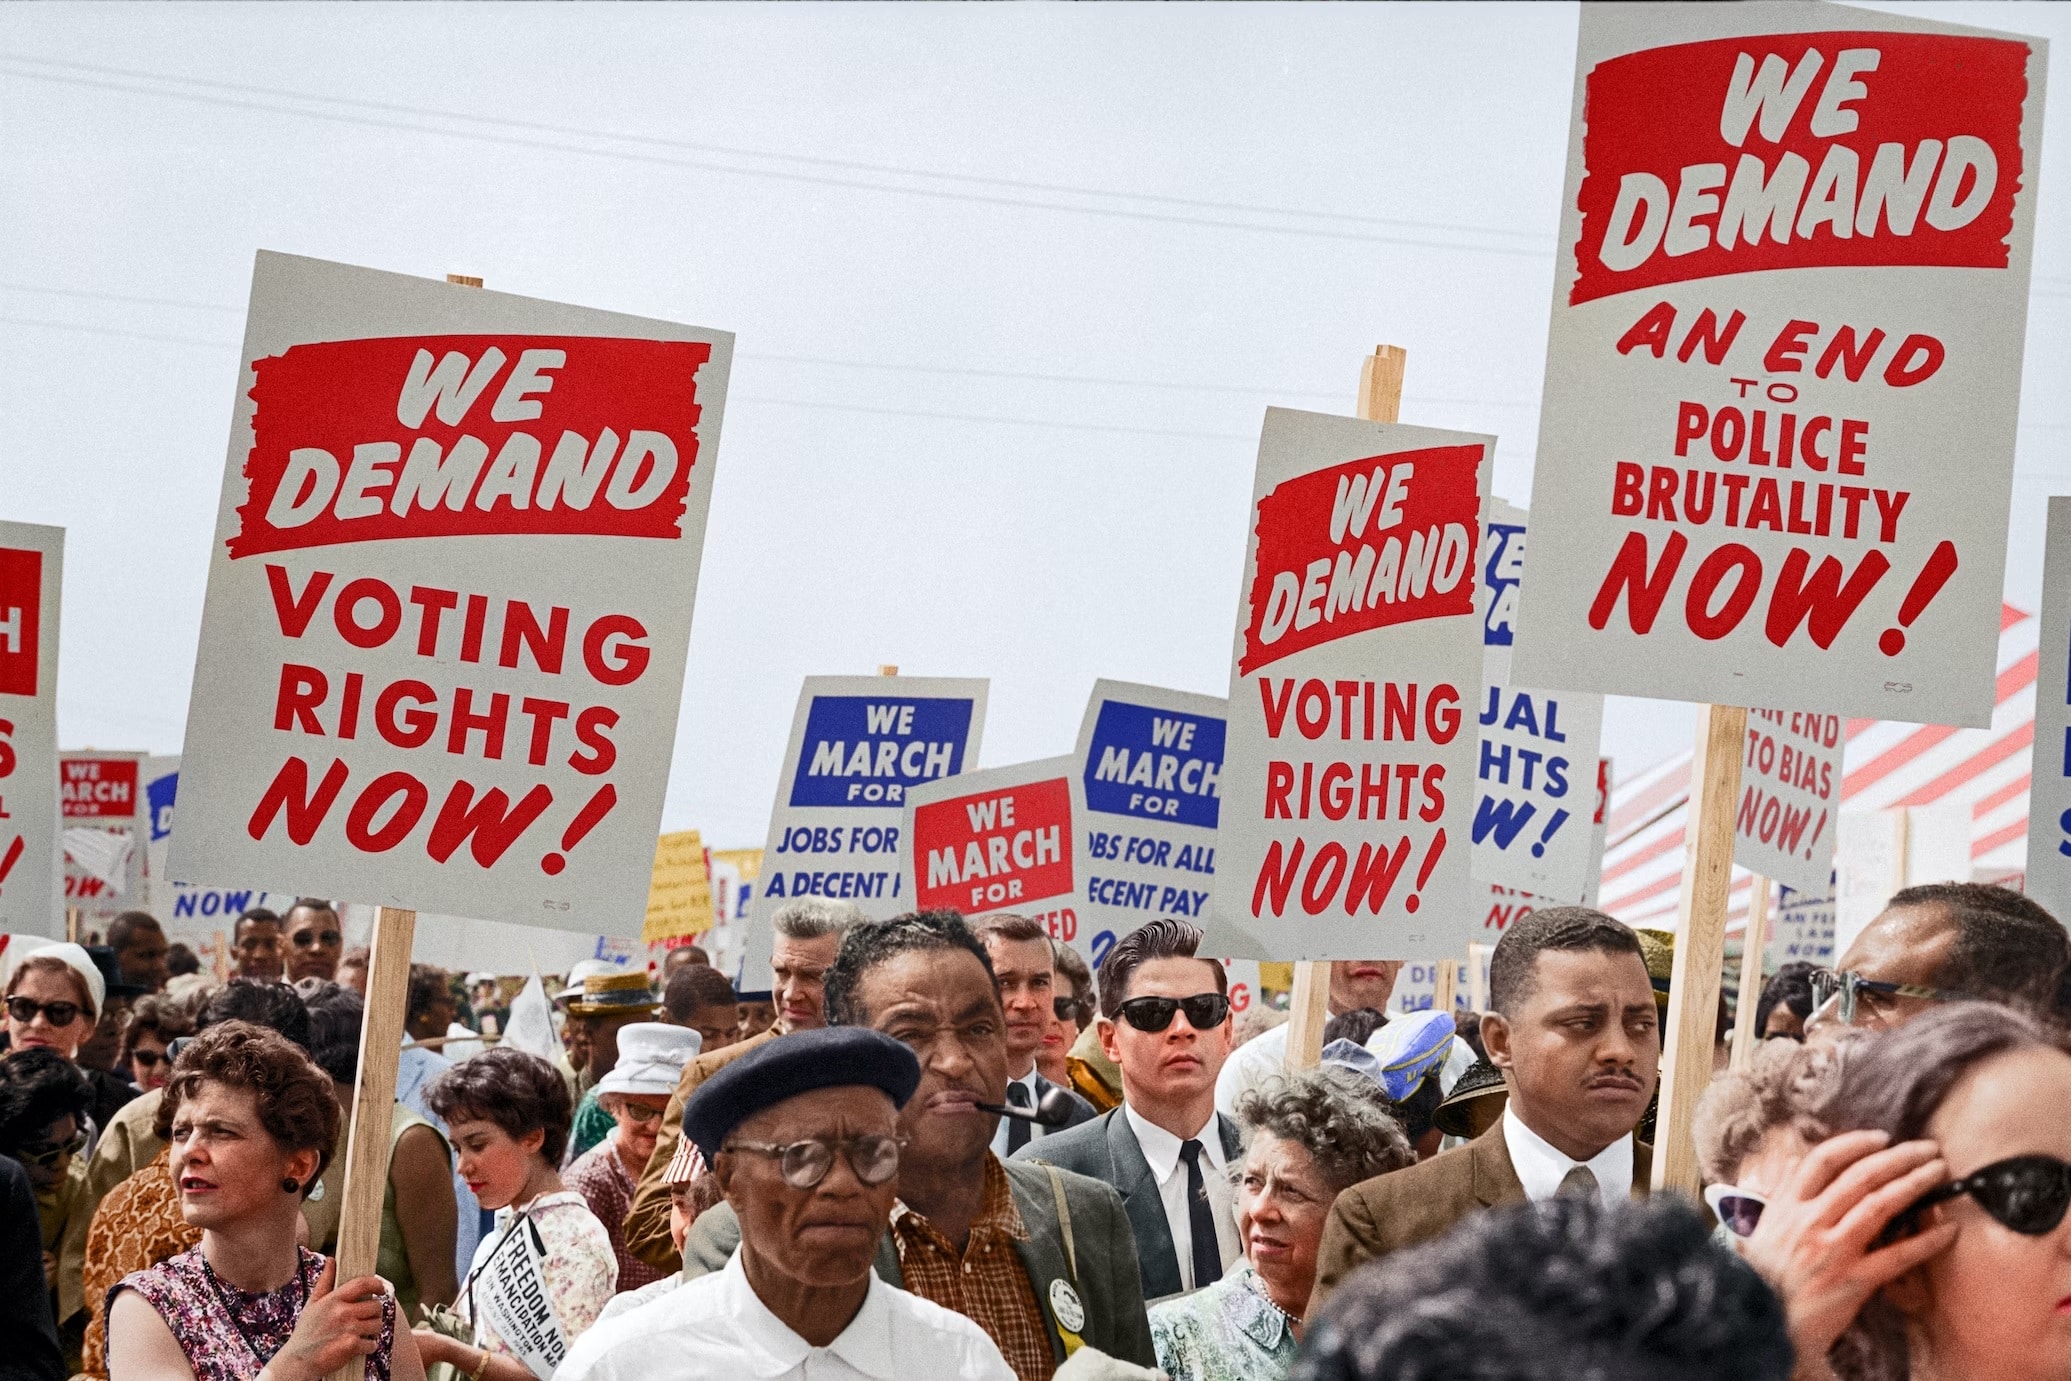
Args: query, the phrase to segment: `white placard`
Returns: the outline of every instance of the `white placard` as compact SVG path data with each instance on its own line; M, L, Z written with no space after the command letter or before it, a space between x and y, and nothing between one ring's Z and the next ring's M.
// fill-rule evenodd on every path
M1840 716L1796 711L1750 710L1748 717L1734 845L1734 863L1806 894L1830 894L1845 749L1844 726Z
M978 678L806 677L796 708L763 854L761 875L750 896L741 979L743 992L770 988L771 912L797 896L821 896L851 901L876 920L913 910L911 886L901 880L904 820L908 793L921 785L964 773L977 764L989 682Z
M257 260L185 743L179 822L168 865L176 880L224 880L428 911L606 933L637 925L644 911L674 732L733 341L724 333L265 252Z
M1494 440L1484 436L1354 420L1273 408L1263 424L1233 655L1215 915L1246 930L1277 959L1452 956L1479 931L1466 905L1475 760L1474 706L1483 656L1476 555Z
M2042 42L1834 4L1593 4L1583 8L1532 509L1537 532L1520 616L1515 675L1529 685L1984 727L1991 715L2031 254L2046 55Z
M0 521L0 932L64 938L56 702L64 529Z
M1077 929L1076 838L1072 784L1077 758L1064 756L973 772L916 786L907 792L903 825L902 894L913 898L912 909L952 909L973 916L990 912L1023 914L1046 925L1054 937L1062 939Z
M541 1381L549 1381L565 1356L568 1342L544 1277L544 1245L536 1227L527 1217L510 1225L470 1283L473 1306L490 1325L509 1348Z
M1809 898L1787 887L1781 889L1779 905L1772 919L1772 933L1767 947L1773 969L1790 962L1807 962L1820 966L1831 966L1835 960L1836 901L1833 895L1834 884L1830 879L1819 891L1824 894Z
M77 912L82 931L102 931L121 912L143 907L148 899L144 889L148 823L145 800L143 752L64 751L59 754L59 789L63 828L64 886L66 907Z
M1477 789L1473 825L1473 876L1573 904L1584 903L1602 861L1595 827L1599 797L1597 772L1603 697L1585 692L1549 692L1491 684L1485 688L1478 723Z
M1082 825L1078 838L1079 903L1075 933L1059 936L1078 948L1096 970L1115 941L1150 920L1168 916L1204 928L1204 952L1269 959L1242 928L1216 925L1212 910L1227 712L1225 699L1104 679L1097 682L1079 729L1073 774L1075 810Z

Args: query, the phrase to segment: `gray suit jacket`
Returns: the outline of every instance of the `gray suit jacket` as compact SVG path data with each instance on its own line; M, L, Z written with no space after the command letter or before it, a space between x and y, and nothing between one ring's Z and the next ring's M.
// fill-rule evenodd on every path
M1086 1317L1079 1335L1087 1346L1125 1361L1155 1368L1156 1357L1139 1280L1132 1229L1113 1188L1065 1171L1058 1174L1070 1220L1073 1246L1068 1256L1049 1170L1042 1165L1002 1161L1016 1205L1030 1236L1015 1247L1031 1284L1058 1363L1066 1356L1055 1318L1051 1282L1073 1280ZM687 1280L722 1269L740 1243L739 1224L730 1206L723 1202L700 1214L685 1238L682 1274ZM903 1272L891 1232L881 1240L874 1268L885 1282L904 1289Z
M1084 1124L1056 1132L1017 1151L1014 1160L1047 1162L1116 1187L1135 1237L1143 1299L1156 1300L1182 1291L1183 1281L1158 1183L1120 1106ZM1226 1159L1233 1165L1242 1155L1242 1137L1235 1121L1218 1113L1217 1126Z

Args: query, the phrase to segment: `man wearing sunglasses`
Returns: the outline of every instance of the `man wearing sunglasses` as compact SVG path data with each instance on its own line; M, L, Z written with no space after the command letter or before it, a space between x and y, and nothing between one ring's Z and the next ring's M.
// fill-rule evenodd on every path
M343 941L340 917L330 901L314 898L299 898L282 920L287 983L294 983L306 978L335 982Z
M1359 1265L1442 1235L1468 1215L1500 1204L1582 1193L1609 1202L1646 1193L1652 1151L1633 1136L1655 1087L1660 1051L1659 1014L1639 940L1632 930L1601 912L1578 906L1539 909L1504 932L1491 957L1489 1003L1480 1031L1490 1060L1503 1075L1509 1098L1502 1119L1474 1141L1412 1167L1357 1184L1339 1194L1323 1233L1312 1309Z
M922 1082L919 1064L909 1047L872 1030L836 1026L784 1036L743 1055L706 1079L686 1104L683 1130L710 1166L739 1225L740 1241L723 1266L642 1307L599 1324L580 1337L556 1373L562 1381L672 1381L694 1377L787 1375L1009 1381L1014 1376L997 1347L968 1319L885 1282L873 1268L896 1199L903 1147L898 1116Z
M1814 1011L1806 1026L1807 1040L1827 1040L1850 1028L1895 1028L1942 1004L1966 999L1991 1002L2033 1013L2047 1006L2068 961L2065 927L2031 899L2009 889L1986 884L1936 883L1902 889L1856 938L1833 968L1812 973Z
M1008 1065L1007 1104L1033 1110L1051 1090L1061 1088L1037 1072L1036 1059L1048 1031L1058 1021L1055 964L1047 929L1030 918L1007 912L975 918L970 925L984 944L990 958L1004 1014ZM1026 1119L1002 1117L990 1143L994 1155L1007 1157L1053 1130ZM1062 1093L1072 1103L1072 1116L1062 1126L1076 1126L1098 1115L1090 1103L1067 1088Z
M1152 1300L1212 1285L1240 1254L1229 1171L1242 1150L1238 1126L1215 1108L1216 1081L1233 1045L1226 976L1217 960L1195 957L1203 932L1184 921L1160 918L1116 942L1100 967L1098 1032L1104 1051L1121 1069L1124 1104L1083 1125L1058 1133L1019 1153L1113 1184L1120 1192L1135 1236L1144 1298Z

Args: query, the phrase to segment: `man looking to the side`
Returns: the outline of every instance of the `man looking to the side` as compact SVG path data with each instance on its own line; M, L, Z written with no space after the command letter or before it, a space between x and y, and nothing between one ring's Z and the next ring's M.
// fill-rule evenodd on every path
M328 900L299 897L281 921L287 981L291 983L310 978L334 982L343 947L343 935L339 914Z
M1036 1071L1036 1058L1055 1022L1056 973L1051 943L1044 927L1030 918L1005 912L976 918L969 923L987 950L1004 1014L1008 1065L1007 1104L1034 1110L1048 1091L1059 1087ZM995 1155L1006 1157L1051 1130L1025 1119L1001 1117L989 1145ZM1075 1126L1098 1115L1092 1105L1066 1088L1063 1092L1072 1102L1073 1114L1065 1126Z
M1134 1232L1144 1299L1153 1300L1211 1285L1241 1253L1229 1170L1242 1150L1238 1126L1215 1109L1216 1079L1232 1047L1232 1021L1225 974L1219 962L1196 956L1203 932L1185 921L1160 918L1126 935L1113 946L1100 968L1098 1034L1104 1049L1121 1070L1123 1105L1018 1153L1116 1186Z
M1654 1089L1661 1050L1657 1005L1637 935L1602 912L1579 906L1539 909L1504 932L1491 957L1489 1003L1479 1030L1490 1060L1504 1075L1509 1100L1502 1118L1477 1140L1412 1167L1364 1181L1339 1194L1324 1230L1311 1313L1332 1288L1361 1264L1441 1235L1482 1208L1528 1199L1537 1202L1563 1194L1590 1194L1607 1202L1647 1192L1651 1150L1633 1136Z
M657 1269L675 1270L682 1260L669 1231L671 1197L665 1177L682 1137L683 1106L699 1086L719 1070L788 1032L817 1029L824 1025L825 979L846 932L865 918L855 903L807 896L786 902L771 915L773 998L779 1013L776 1026L694 1059L687 1066L666 1108L655 1148L637 1186L624 1228L627 1250Z

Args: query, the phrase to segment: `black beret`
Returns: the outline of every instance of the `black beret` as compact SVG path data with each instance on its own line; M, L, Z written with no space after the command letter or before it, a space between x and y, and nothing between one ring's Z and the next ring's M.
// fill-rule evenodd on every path
M830 1088L864 1085L881 1089L902 1109L920 1082L920 1066L907 1045L866 1027L836 1026L785 1034L724 1066L701 1084L685 1106L682 1128L710 1165L732 1129L754 1114L800 1094Z

